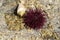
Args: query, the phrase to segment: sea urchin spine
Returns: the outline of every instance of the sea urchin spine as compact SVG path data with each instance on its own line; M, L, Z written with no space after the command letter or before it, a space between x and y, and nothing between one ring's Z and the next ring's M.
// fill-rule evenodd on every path
M26 25L31 28L34 29L38 29L42 28L45 22L46 22L46 18L44 17L45 15L43 11L43 10L36 8L38 9L29 9L29 10L25 12L27 13L23 15L25 25Z

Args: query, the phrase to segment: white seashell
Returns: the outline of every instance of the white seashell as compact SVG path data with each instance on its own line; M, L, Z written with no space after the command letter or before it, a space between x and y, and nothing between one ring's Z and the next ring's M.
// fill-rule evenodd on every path
M17 9L17 14L20 14L18 15L23 16L26 10L26 9L23 4L19 4L18 11Z

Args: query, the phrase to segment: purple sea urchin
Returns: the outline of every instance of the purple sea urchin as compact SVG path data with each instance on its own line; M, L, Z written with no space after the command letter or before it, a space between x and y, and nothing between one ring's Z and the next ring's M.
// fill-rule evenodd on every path
M46 22L46 18L43 16L45 16L44 12L40 9L36 8L38 9L29 9L29 10L25 12L27 13L23 15L25 25L26 25L31 28L35 29L39 29L43 27L44 23Z

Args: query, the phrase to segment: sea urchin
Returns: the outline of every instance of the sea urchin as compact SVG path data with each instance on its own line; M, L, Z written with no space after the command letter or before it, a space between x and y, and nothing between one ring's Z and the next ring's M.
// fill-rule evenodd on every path
M29 10L25 12L27 13L23 15L25 25L26 25L31 28L34 29L38 29L42 28L45 22L46 22L46 18L43 16L45 16L44 12L40 9L36 8L37 9L29 9Z

